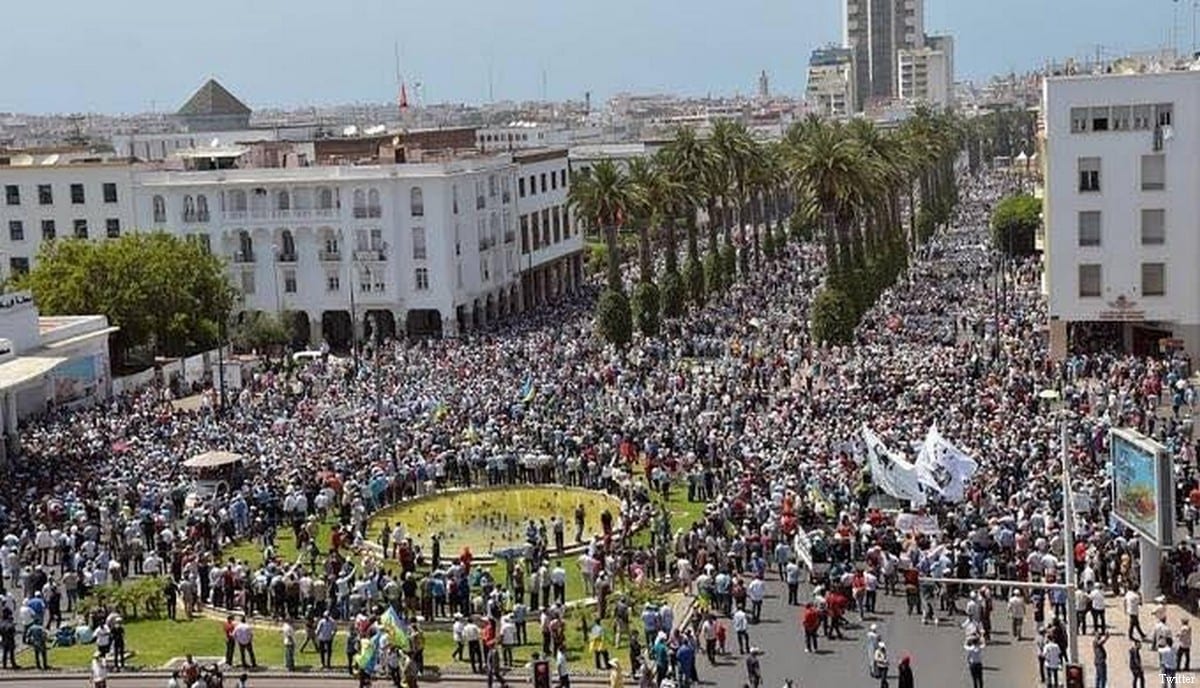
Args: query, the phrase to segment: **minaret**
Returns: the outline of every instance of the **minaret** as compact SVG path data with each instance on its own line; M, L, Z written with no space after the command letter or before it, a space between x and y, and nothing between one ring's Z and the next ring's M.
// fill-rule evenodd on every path
M767 73L762 69L758 81L758 96L760 100L768 100L770 95L769 90L769 81Z

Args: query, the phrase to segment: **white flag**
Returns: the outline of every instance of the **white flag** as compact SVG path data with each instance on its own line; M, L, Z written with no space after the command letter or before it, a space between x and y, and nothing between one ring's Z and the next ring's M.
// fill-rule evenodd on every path
M873 481L882 491L896 498L911 501L914 506L923 506L926 502L927 487L922 484L917 468L900 454L890 451L882 441L865 423L861 431L866 446L868 463Z
M938 485L944 498L951 502L961 502L965 497L966 484L978 469L978 463L940 435L936 426L931 426L916 462L916 466L926 481L931 480Z

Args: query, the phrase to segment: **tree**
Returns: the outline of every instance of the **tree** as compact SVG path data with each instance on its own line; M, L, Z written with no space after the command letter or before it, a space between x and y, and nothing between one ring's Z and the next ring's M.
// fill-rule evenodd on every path
M213 347L218 342L219 324L232 311L235 296L222 261L195 242L162 232L135 232L104 241L66 239L42 243L34 269L20 281L20 286L31 290L43 315L59 315L100 313L121 329L113 335L114 360L125 363L132 351L142 349L163 356L182 356Z
M1035 250L1035 235L1041 224L1041 203L1030 194L1019 194L1002 199L993 210L991 221L994 243L997 248L1008 255L1031 255Z
M812 305L811 328L812 340L818 344L845 344L853 341L854 331L858 318L854 312L854 305L848 295L839 289L827 287L818 293Z
M242 314L241 318L230 330L230 342L235 349L246 352L253 351L265 351L290 344L294 335L284 323L281 315L257 311L249 311Z
M576 211L579 218L602 231L607 253L607 287L598 304L597 321L601 335L612 344L624 345L630 341L632 326L629 302L625 292L620 268L621 260L618 242L618 229L628 215L633 193L628 177L610 161L606 160L577 174L571 185L568 202Z

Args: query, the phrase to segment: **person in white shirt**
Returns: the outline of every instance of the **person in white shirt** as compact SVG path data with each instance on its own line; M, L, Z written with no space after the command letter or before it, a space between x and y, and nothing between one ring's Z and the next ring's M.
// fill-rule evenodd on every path
M1107 627L1105 610L1106 602L1104 594L1098 583L1092 582L1088 596L1093 625L1093 632L1098 635L1107 631Z
M751 602L751 608L752 622L756 624L760 623L763 602L765 598L765 584L760 573L747 585L746 590L747 599Z
M1140 594L1135 590L1131 589L1126 592L1124 597L1125 609L1128 620L1128 636L1132 641L1134 638L1135 629L1141 637L1140 639L1144 641L1147 637L1140 623L1140 613L1141 599Z
M748 633L749 621L744 609L739 608L734 613L732 620L732 626L737 638L739 653L743 655L749 652L751 646Z
M93 654L91 666L91 684L93 688L107 688L108 670L106 660L99 652Z
M295 629L289 620L284 619L281 630L282 640L284 648L284 652L285 668L290 672L295 670Z
M1169 686L1174 685L1176 674L1178 669L1177 654L1170 637L1160 640L1158 647L1158 651L1160 663L1160 673L1161 671L1164 686Z
M1045 685L1049 688L1057 688L1059 685L1059 672L1062 666L1062 651L1059 645L1054 642L1047 642L1043 651L1043 657L1046 679Z
M1179 670L1187 672L1191 671L1190 664L1190 650L1192 639L1192 631L1189 622L1186 618L1181 621L1181 626L1176 635L1176 644L1177 666Z
M1022 638L1022 631L1026 608L1026 604L1022 593L1019 589L1014 588L1012 595L1007 602L1007 610L1010 616L1012 633L1013 637L1019 642Z

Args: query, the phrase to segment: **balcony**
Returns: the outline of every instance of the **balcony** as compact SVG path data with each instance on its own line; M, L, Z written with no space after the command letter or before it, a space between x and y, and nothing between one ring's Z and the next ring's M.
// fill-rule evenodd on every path
M232 262L236 264L251 264L255 263L255 256L253 252L238 251L232 254Z
M297 263L297 254L293 252L294 253L280 253L278 256L278 262L283 263Z
M340 251L319 251L319 260L323 262L340 262L342 258Z
M247 211L243 210L233 210L231 211L225 211L223 216L226 221L241 221L247 219L249 215Z
M336 208L319 208L312 211L313 217L320 218L332 218L336 217L338 212Z
M387 261L386 248L373 248L371 249L364 249L356 250L353 255L355 261L378 262Z

